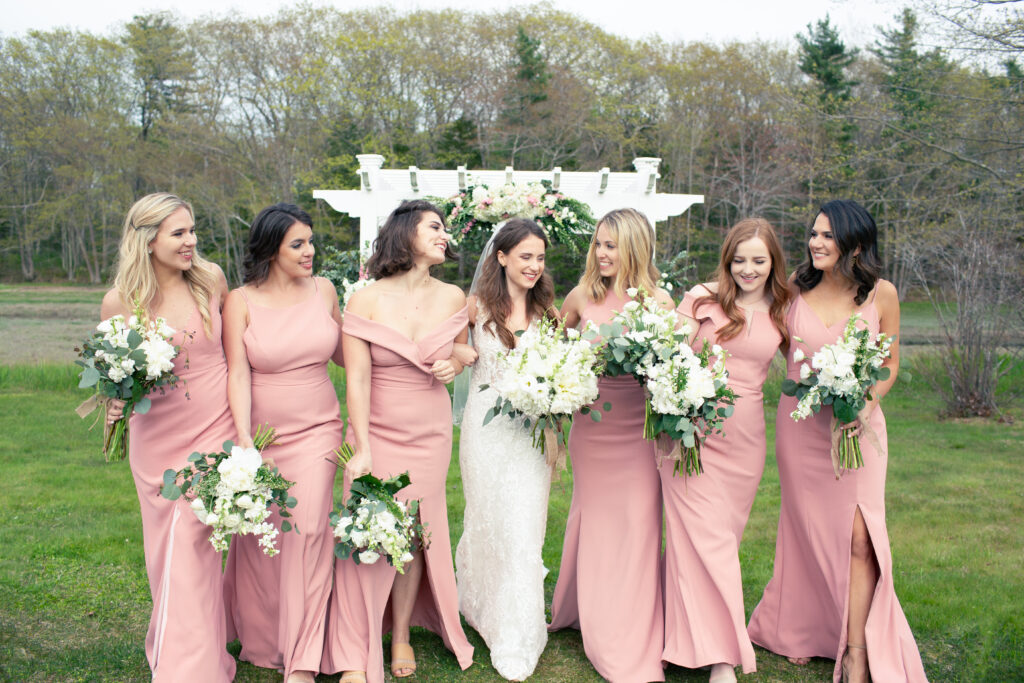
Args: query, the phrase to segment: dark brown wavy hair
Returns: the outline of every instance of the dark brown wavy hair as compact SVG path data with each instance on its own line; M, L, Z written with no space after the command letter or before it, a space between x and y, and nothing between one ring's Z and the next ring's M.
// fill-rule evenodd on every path
M785 321L785 312L791 296L787 283L785 257L776 233L768 221L758 216L741 220L729 230L722 245L719 265L716 271L718 291L699 298L695 304L695 309L706 303L718 303L731 321L716 331L719 341L736 337L743 329L746 323L746 318L736 303L738 287L731 273L731 265L740 244L754 238L760 238L767 247L771 260L771 269L765 286L772 298L768 313L783 339L783 348L788 348L790 337Z
M532 220L517 218L507 221L494 238L493 247L481 267L480 277L473 292L486 310L488 318L483 327L496 335L507 348L515 348L517 339L507 325L507 320L511 312L512 304L507 285L505 270L498 261L498 251L508 255L525 239L532 235L542 239L546 249L550 244L542 228ZM527 293L527 310L531 317L540 318L546 316L557 320L557 313L553 307L554 295L553 281L546 268L536 283Z
M854 300L857 305L862 305L879 279L882 265L877 246L877 226L869 212L854 200L833 200L821 205L818 215L823 214L828 218L834 241L840 252L835 271L858 288ZM806 248L806 259L796 270L795 281L802 292L812 289L822 280L823 272L813 267L808 240ZM808 232L813 228L813 220Z
M437 215L443 226L446 226L444 216L439 208L425 200L408 200L402 202L386 219L373 244L373 252L365 265L369 277L378 279L411 270L414 263L413 243L418 224L424 212L431 212ZM457 255L448 243L445 249L446 260L457 260Z

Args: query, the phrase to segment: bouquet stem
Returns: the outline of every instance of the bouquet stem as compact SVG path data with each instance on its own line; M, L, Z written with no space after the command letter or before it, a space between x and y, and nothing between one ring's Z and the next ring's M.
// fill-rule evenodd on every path
M844 430L839 445L839 463L841 470L847 470L858 469L863 466L863 461L862 454L859 443L859 438L848 430Z
M698 440L693 447L681 447L680 450L681 455L680 459L675 461L674 468L674 476L680 474L685 470L687 476L704 474L700 454L700 443Z
M645 407L644 438L651 441L655 440L656 436L654 421L653 416L653 411L650 398L645 399Z
M130 433L128 429L128 421L132 412L131 404L127 403L124 408L123 416L107 427L104 437L103 454L106 462L116 462L125 460L128 454Z

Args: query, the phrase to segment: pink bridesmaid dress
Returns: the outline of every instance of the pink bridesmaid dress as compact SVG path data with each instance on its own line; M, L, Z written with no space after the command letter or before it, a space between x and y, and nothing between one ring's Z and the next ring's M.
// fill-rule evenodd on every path
M831 410L826 406L820 413L798 423L789 416L796 406L796 397L781 396L778 408L776 446L782 497L773 576L752 615L748 629L752 642L787 657L821 657L835 659L833 681L841 681L841 658L847 647L847 621L852 528L856 509L860 509L872 541L879 572L866 624L866 641L871 679L878 683L927 681L915 640L895 594L884 502L887 455L876 452L867 439L860 439L864 467L846 472L836 481L829 453ZM833 343L842 335L845 319L827 328L801 296L797 297L786 318L790 333L804 341L794 341L787 358L788 378L799 377L799 364L792 361L792 351L800 347L808 357L824 345ZM879 331L879 317L872 296L859 312L873 335ZM869 421L882 446L886 448L886 423L881 408L876 408Z
M411 484L397 494L403 500L420 499L420 516L429 534L429 546L425 553L425 568L410 624L424 627L441 636L446 647L454 653L462 670L468 668L473 662L473 650L462 629L458 608L458 599L449 534L445 488L452 447L451 403L446 388L429 372L433 362L451 357L454 339L468 325L468 313L465 307L415 343L389 326L346 311L342 331L370 343L371 375L369 433L373 475L383 478L409 471ZM370 564L356 565L352 558L335 561L335 577L322 672L365 671L368 683L384 683L382 634L391 630L390 595L397 572L383 560Z
M594 422L589 415L575 414L568 444L573 467L573 493L565 533L560 570L553 598L550 631L571 627L580 630L586 655L600 675L613 683L642 683L665 680L661 662L664 639L664 611L660 565L662 524L660 483L652 443L642 438L645 415L644 391L634 378L628 377L604 377L599 380L600 395L593 407L602 412L602 421ZM626 301L610 290L602 303L589 302L582 313L583 322L607 323ZM604 402L611 402L611 411L602 410Z
M259 666L283 671L286 677L295 671L318 671L322 655L333 562L333 537L329 523L336 466L333 451L343 441L337 394L327 372L327 363L339 343L339 330L318 291L296 305L270 309L250 302L243 289L250 321L243 338L251 370L253 430L265 422L277 430L277 443L265 451L265 457L274 461L283 476L295 483L289 493L298 500L291 521L299 530L280 533L278 540L279 555L267 557L251 535L234 538L225 570L225 597L229 618L229 636L236 635L243 646L239 658ZM279 526L281 520L276 511L270 519Z
M174 342L182 347L174 362L174 372L181 380L178 387L163 394L153 393L151 409L145 414L135 414L130 420L129 464L134 478L141 509L146 567L154 607L145 643L146 654L156 682L221 683L234 679L235 662L226 649L226 628L220 579L222 555L209 544L210 528L198 520L183 498L173 502L159 496L164 470L184 468L191 452L219 452L224 441L234 437L234 428L227 402L227 369L221 341L221 315L215 304L211 311L212 337L207 337L198 308L194 310L183 330L175 333Z
M766 442L762 387L782 337L767 312L750 312L747 324L738 336L719 343L716 332L731 321L718 303L706 302L694 307L700 297L687 292L677 311L698 321L699 327L693 346L699 350L706 339L709 344L720 343L728 353L726 361L730 385L738 394L733 413L723 424L723 435L710 435L700 450L704 472L700 476L673 475L673 463L665 462L660 469L666 521L665 586L665 645L663 660L692 669L718 663L741 665L745 674L756 670L755 654L746 630L739 547L765 464Z

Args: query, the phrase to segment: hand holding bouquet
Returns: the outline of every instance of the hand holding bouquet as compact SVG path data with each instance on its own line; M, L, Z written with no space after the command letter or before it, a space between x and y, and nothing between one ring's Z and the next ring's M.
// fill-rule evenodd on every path
M837 480L843 470L856 469L864 466L858 437L854 431L842 426L855 422L871 397L870 390L878 382L888 378L891 372L882 365L889 356L893 338L881 333L873 338L869 330L856 326L862 317L856 313L850 317L842 334L834 344L824 346L811 357L810 364L802 363L798 382L787 378L782 385L782 393L798 398L797 408L790 415L795 420L802 420L820 411L823 405L832 405L833 414L832 427L833 434L832 457ZM862 420L862 426L868 438L878 440L866 422ZM795 363L807 358L800 348L793 355Z
M213 531L209 540L217 551L227 550L231 534L252 534L259 537L258 543L266 555L273 556L279 552L274 544L279 530L267 519L271 513L270 505L276 505L282 518L290 517L289 509L296 506L297 500L286 493L294 483L283 478L275 467L264 463L261 452L273 443L275 435L274 430L261 425L254 438L254 448L242 448L226 440L223 452L204 454L195 452L187 458L190 465L179 471L169 469L165 471L161 496L174 501L183 495L190 499L191 509L202 522L212 527ZM286 518L281 521L281 531L289 531L294 527Z
M560 431L563 420L568 419L578 410L599 422L601 416L599 412L591 410L588 405L598 398L597 372L600 367L600 359L597 352L577 329L567 330L547 318L543 318L521 335L516 347L500 358L499 378L493 385L499 396L484 418L485 425L498 415L524 418L524 425L532 428L534 446L546 454L548 464L553 467L564 466L564 436ZM490 385L482 385L482 391Z
M132 412L143 414L150 410L151 402L147 395L157 388L173 387L179 379L173 374L173 362L179 349L170 342L174 332L162 318L149 319L138 303L134 313L127 321L119 314L98 324L95 333L82 344L76 364L82 367L79 388L95 387L95 395L79 407L78 412L83 417L97 407L99 398L124 400L125 404L122 417L109 426L104 437L103 454L107 461L119 461L126 459L129 447L127 424Z
M407 503L394 498L397 492L412 483L407 472L381 481L369 473L356 478L351 483L349 499L331 512L330 519L336 541L334 553L338 557L344 559L351 557L356 564L373 564L382 557L400 573L404 573L405 564L413 560L412 552L428 546L425 528L418 520L419 500L412 500ZM344 444L336 452L343 468L353 454L351 446Z

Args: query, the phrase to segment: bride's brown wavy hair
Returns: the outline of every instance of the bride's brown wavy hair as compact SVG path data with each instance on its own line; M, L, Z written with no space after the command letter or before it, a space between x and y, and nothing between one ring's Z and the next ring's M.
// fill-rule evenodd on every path
M494 237L491 250L481 267L480 277L473 292L487 313L487 319L483 326L497 336L506 348L516 348L516 337L506 324L512 308L504 269L498 261L498 251L508 255L525 239L531 235L542 239L546 250L549 245L548 239L542 228L532 220L517 218L509 220ZM553 281L546 268L533 287L527 291L527 310L531 317L558 319L553 305L554 295Z
M731 321L715 332L720 340L727 340L735 337L743 330L747 319L736 303L738 287L731 273L731 265L740 244L754 238L759 238L767 247L771 260L771 268L765 287L772 299L769 310L770 317L783 338L783 348L788 348L790 337L785 321L785 312L791 296L787 283L785 257L776 233L768 221L758 216L741 220L730 229L725 238L721 249L720 260L716 273L718 291L699 298L695 304L694 309L705 303L718 303Z

